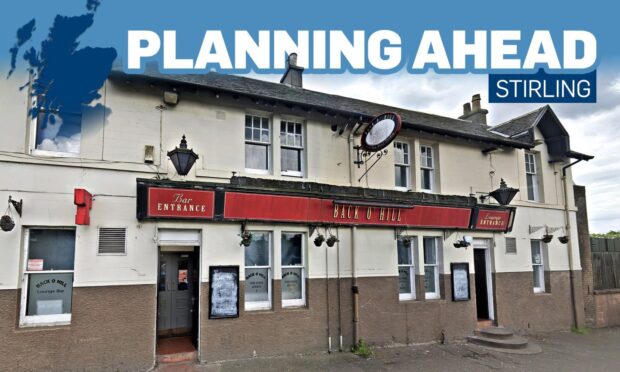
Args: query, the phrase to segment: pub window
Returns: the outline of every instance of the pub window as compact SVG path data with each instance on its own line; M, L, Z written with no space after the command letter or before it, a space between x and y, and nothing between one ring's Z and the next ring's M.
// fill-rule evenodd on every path
M398 262L399 282L399 300L408 300L415 299L416 295L415 288L415 254L417 243L417 238L409 238L405 239L397 239Z
M61 110L49 109L45 102L44 94L36 97L34 111L36 114L33 121L33 143L32 145L33 153L45 155L75 156L80 154L82 115L81 110L70 110L65 108Z
M281 263L282 277L281 281L282 291L282 307L295 306L305 306L305 282L304 234L302 233L282 233L281 240Z
M303 127L302 123L286 121L281 121L280 141L281 145L281 175L303 177L304 146L303 133Z
M542 242L537 240L531 240L531 255L532 259L533 279L533 288L535 293L540 293L545 292L545 283L544 266L543 249Z
M394 150L395 172L395 185L397 189L401 189L406 191L411 189L410 182L410 157L409 144L402 142L394 142Z
M439 273L440 251L438 242L438 238L432 237L423 237L424 263L424 271L425 293L425 299L440 299L439 278Z
M433 147L426 145L421 145L420 150L421 157L420 160L421 164L420 168L421 176L421 187L422 191L432 192L435 188L435 161Z
M538 168L539 166L538 157L536 153L526 152L525 155L525 161L527 184L527 190L528 200L531 201L538 202L542 201L541 194L541 186Z
M252 232L252 240L249 246L245 248L245 310L260 310L271 309L272 305L271 266L271 233L267 232Z
M249 115L246 115L245 120L245 167L248 172L265 174L269 173L270 167L270 151L271 139L269 118Z
M54 325L69 324L71 319L72 294L74 274L75 230L58 228L31 228L26 231L26 240L24 266L22 281L22 296L20 314L20 326Z

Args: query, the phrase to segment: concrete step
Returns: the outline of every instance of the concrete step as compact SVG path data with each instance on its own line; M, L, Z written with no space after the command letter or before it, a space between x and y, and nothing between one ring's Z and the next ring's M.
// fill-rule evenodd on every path
M475 344L483 346L490 347L498 349L523 349L527 348L528 344L528 340L522 337L517 336L513 336L509 338L505 339L492 338L478 335L468 337L468 341Z
M166 354L161 354L157 355L157 362L159 365L164 364L180 363L191 362L197 362L197 351L189 351L187 352L182 352Z
M488 328L477 329L474 331L475 335L495 339L509 339L515 335L512 330L502 327L486 327Z

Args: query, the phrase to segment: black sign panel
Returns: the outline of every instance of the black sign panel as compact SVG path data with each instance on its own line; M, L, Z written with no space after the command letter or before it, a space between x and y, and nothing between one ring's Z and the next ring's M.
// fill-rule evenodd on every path
M466 301L470 300L469 266L469 263L451 263L452 294L452 301Z
M234 318L239 317L239 266L211 266L209 270L209 319Z
M364 151L375 152L381 150L389 145L397 136L402 126L402 122L400 116L395 113L385 113L373 119L363 132L361 139L361 146Z

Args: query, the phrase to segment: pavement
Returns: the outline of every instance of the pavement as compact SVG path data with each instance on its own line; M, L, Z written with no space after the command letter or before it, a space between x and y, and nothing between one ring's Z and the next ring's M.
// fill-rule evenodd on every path
M572 332L555 332L529 335L528 339L542 346L542 353L533 355L522 355L501 353L459 341L454 341L444 345L436 343L418 345L383 347L372 347L373 355L366 359L347 352L318 353L283 357L257 358L196 365L189 364L165 366L155 370L162 372L192 372L196 371L213 372L240 371L336 371L340 372L355 371L502 371L583 371L591 372L602 371L620 371L620 328L590 329L586 335Z

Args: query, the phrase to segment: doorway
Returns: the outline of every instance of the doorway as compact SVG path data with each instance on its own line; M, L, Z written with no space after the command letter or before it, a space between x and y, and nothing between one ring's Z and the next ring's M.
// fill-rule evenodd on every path
M477 317L479 321L490 320L494 320L494 301L492 280L490 240L474 240L474 259L475 281L476 303Z
M189 352L198 350L199 310L199 247L185 246L160 246L159 251L158 274L157 317L157 336L158 354L166 353L170 350L179 352Z

